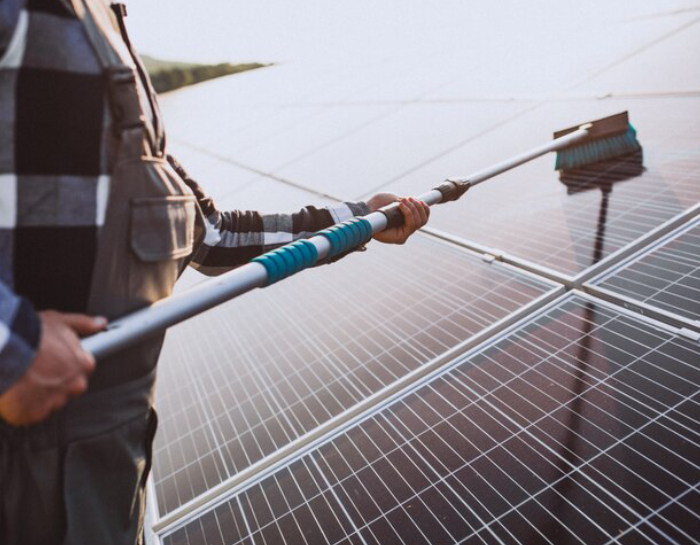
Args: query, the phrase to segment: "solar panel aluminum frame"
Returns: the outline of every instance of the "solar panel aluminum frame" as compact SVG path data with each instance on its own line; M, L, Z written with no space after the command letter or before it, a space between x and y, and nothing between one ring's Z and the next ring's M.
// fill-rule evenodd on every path
M591 282L593 278L606 273L624 261L638 253L644 251L651 245L663 239L700 215L700 202L673 217L649 232L619 249L597 263L589 267L577 275L574 280L574 287L579 289L586 283Z
M471 343L452 358L444 362L442 357L436 358L441 364L430 368L409 381L402 381L401 387L395 389L390 387L377 394L386 393L371 404L363 402L361 410L354 412L342 421L336 422L320 437L311 438L289 455L230 485L208 503L203 503L194 509L177 517L167 517L154 525L153 529L160 538L166 537L208 512L225 503L240 493L259 483L279 469L285 467L302 458L317 447L329 442L388 406L399 399L419 389L433 379L447 372L454 367L505 339L520 328L533 322L551 310L575 298L598 305L607 309L678 337L687 338L681 330L666 323L625 308L577 289L566 291L563 286L553 295L545 294L539 298L537 305L529 304L529 312L524 313L519 311L503 319L504 324L489 335L477 334L478 342Z
M581 287L585 292L640 314L668 324L681 330L687 338L700 342L700 320L694 320L658 307L654 305L626 295L621 294L611 289L597 284L615 275L627 266L638 261L662 248L664 245L700 225L700 218L696 218L667 233L649 245L622 260L613 267L605 270L584 283Z
M424 227L423 231L437 238L456 244L479 254L486 260L496 260L564 285L570 289L583 289L584 284L590 282L599 275L605 274L612 268L645 250L651 245L664 238L700 215L700 202L678 214L635 240L620 248L594 265L590 266L576 275L572 276L508 253L444 231L430 227Z
M506 263L500 263L496 266L507 268L551 286L550 290L476 334L436 357L352 407L259 461L213 487L202 494L163 516L159 516L157 506L153 504L154 513L158 514L152 527L155 534L162 535L176 529L223 502L242 489L277 470L348 427L379 407L383 406L417 383L421 383L440 372L465 353L490 341L523 320L565 295L566 287ZM474 255L474 252L459 245L449 244L460 251Z
M446 241L479 254L483 260L488 262L497 261L514 267L521 271L525 271L535 275L539 278L544 278L563 285L568 288L573 288L575 284L575 277L560 272L553 269L513 255L496 248L489 247L468 239L431 227L424 227L422 230L436 238Z
M171 141L176 143L180 146L187 148L200 154L234 166L251 173L256 174L295 188L320 198L333 200L342 203L344 201L336 196L278 175L273 172L269 172L238 161L191 141L180 138L172 138ZM230 194L230 193L220 198L221 201L225 200ZM238 189L233 191L235 193Z
M153 477L153 472L151 472L146 483L146 512L144 522L145 545L162 545L160 537L153 528L153 522L158 519L158 508L156 500L156 492Z

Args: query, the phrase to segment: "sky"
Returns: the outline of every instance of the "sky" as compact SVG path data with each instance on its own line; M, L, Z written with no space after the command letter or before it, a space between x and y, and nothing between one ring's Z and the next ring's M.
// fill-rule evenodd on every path
M632 5L637 18L640 12L651 15L670 14L678 10L697 8L697 0L508 0L491 0L487 2L464 0L301 0L283 0L208 0L201 2L186 0L137 0L129 3L128 23L133 40L141 52L167 59L200 62L236 62L251 61L285 63L306 60L331 60L335 62L389 58L461 50L466 54L487 48L508 54L540 54L550 48L565 48L570 31L598 25L602 17L613 24L625 21Z

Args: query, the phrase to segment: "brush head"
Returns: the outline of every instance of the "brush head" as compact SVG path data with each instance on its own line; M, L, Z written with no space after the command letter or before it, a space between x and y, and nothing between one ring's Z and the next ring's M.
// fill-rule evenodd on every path
M555 170L565 171L582 168L601 161L608 161L641 151L641 146L637 140L635 129L630 125L627 111L618 114L590 122L586 124L568 128L554 133L555 139L566 135L581 128L587 128L588 135L585 139L562 150L557 153Z

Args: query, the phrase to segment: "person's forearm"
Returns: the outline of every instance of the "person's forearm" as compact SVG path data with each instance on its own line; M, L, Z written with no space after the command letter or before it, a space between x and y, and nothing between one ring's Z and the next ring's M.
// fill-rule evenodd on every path
M206 229L203 243L196 250L191 263L193 267L208 275L220 274L249 262L253 258L273 249L301 238L306 238L312 234L358 215L364 215L370 211L365 202L348 202L321 208L313 206L307 206L294 213L286 214L264 214L254 211L219 211L211 198L207 197L201 188L171 156L170 162L180 176L193 192L205 217Z
M237 211L217 212L208 217L207 235L204 243L195 255L192 264L195 268L207 274L218 274L247 263L251 259L273 249L301 238L305 238L336 223L344 221L354 216L366 214L368 209L365 203L345 203L320 209L311 205L291 214L262 214L252 211Z

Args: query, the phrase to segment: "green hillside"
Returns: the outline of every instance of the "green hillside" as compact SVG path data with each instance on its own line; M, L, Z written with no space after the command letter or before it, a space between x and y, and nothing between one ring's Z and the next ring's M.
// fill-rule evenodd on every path
M181 87L198 83L219 77L238 73L248 70L264 67L270 65L259 63L246 63L236 64L224 63L213 65L186 63L156 59L142 54L141 58L156 91L162 93L176 89Z

